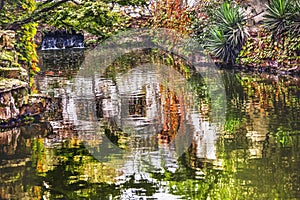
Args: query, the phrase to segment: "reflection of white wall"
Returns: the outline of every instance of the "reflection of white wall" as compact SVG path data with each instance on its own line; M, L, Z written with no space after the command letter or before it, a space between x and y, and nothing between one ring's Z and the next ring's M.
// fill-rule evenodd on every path
M54 93L54 96L62 98L63 108L63 120L72 122L76 125L80 125L83 121L96 120L95 98L103 98L102 109L105 118L114 118L120 127L129 127L136 131L147 133L156 134L162 126L164 118L163 105L164 94L160 93L160 84L165 84L174 77L175 80L168 87L174 87L170 90L175 90L176 84L183 84L180 81L174 74L169 77L163 76L148 66L131 69L128 73L117 76L116 83L109 79L105 79L95 72L94 77L77 77L71 80L64 79L60 77L44 77L41 84L42 88L45 92ZM193 139L197 147L197 154L198 158L216 159L216 149L215 144L217 137L216 131L207 121L203 121L199 112L186 105L183 118L188 125L182 124L180 126L188 126L185 131L189 130L193 131ZM125 99L143 93L146 97L146 117L134 118L128 115L128 105ZM48 87L54 83L59 83L60 88L54 88ZM160 66L159 70L167 70ZM154 123L156 125L151 127ZM181 85L177 87L183 87Z
M134 129L151 132L153 134L158 132L154 129L139 129L139 127L149 125L150 123L163 124L164 116L163 102L165 97L160 90L160 84L164 84L164 81L170 77L158 77L157 74L150 70L144 71L139 69L135 69L125 74L117 76L116 83L109 79L105 79L95 73L94 77L87 78L77 77L72 80L53 79L45 77L44 81L44 87L56 81L61 81L61 89L47 89L47 91L62 98L63 110L63 121L69 121L73 122L82 140L86 142L90 140L93 141L102 139L98 134L96 139L92 136L96 136L93 124L89 124L89 120L96 120L95 98L103 98L102 107L103 114L105 118L112 118L116 119L119 126L127 125ZM168 198L175 199L175 197L168 194L168 191L163 191L167 188L159 185L168 183L156 182L151 177L149 172L157 172L161 173L167 170L175 173L178 168L177 157L177 148L176 144L165 144L155 148L152 146L140 146L137 148L131 148L130 155L124 159L125 163L121 166L114 166L120 169L122 175L116 179L118 184L127 181L130 176L134 175L136 182L143 180L157 185L160 189L166 196L162 197L159 193L153 195L160 199ZM216 160L216 147L215 145L217 137L216 131L212 125L208 122L203 120L200 113L196 110L192 108L192 104L184 104L183 121L185 124L181 124L182 130L191 133L194 145L196 146L196 154L197 158L203 158L212 160ZM122 104L123 100L141 93L145 94L146 98L146 117L132 119L128 116L128 105ZM120 197L124 198L130 196L137 197L128 190L124 190ZM174 85L171 83L170 87L175 87L179 80L175 77ZM180 95L186 95L184 90ZM186 150L189 146L184 146ZM179 89L183 88L180 84ZM127 112L123 112L126 108Z
M66 96L65 96L63 97L62 98L62 102L63 108L61 109L63 109L62 113L64 121L68 121L73 122L79 120L77 119L76 106L73 98L70 98Z
M149 133L154 134L160 131L164 119L163 104L162 102L165 97L160 92L161 77L152 71L145 72L145 70L137 68L125 74L118 76L116 80L116 85L111 79L105 79L96 74L90 78L83 78L79 77L75 78L71 81L56 77L46 77L41 81L45 91L52 93L57 97L62 97L63 121L67 121L79 125L81 120L96 120L95 113L95 97L99 98L103 98L102 107L104 118L114 118L120 127L128 127L140 133ZM197 154L198 158L216 159L216 148L215 144L217 137L216 131L207 121L203 121L199 112L187 109L185 115L185 117L192 128L189 130L193 130L193 139L197 147ZM130 117L128 111L128 105L126 105L126 101L130 96L134 96L142 93L146 95L146 116L138 118ZM62 88L56 88L46 87L58 81Z
M216 144L217 136L216 129L207 121L203 121L199 113L192 113L191 115L190 113L191 121L192 125L193 123L194 130L193 139L196 145L197 149L197 157L200 158L204 158L213 160L216 159Z
M162 124L162 103L158 102L159 98L159 85L160 81L157 74L150 70L145 73L144 68L136 68L123 75L117 76L116 81L119 96L122 98L121 113L121 121L122 127L126 128L130 128L140 133L155 133L161 130ZM130 116L128 112L129 100L132 96L134 98L139 95L146 95L146 103L145 107L146 111L146 116L140 116L136 117Z
M97 98L101 98L103 102L102 101L102 106L103 116L106 118L114 118L119 116L120 98L118 93L117 88L113 81L109 79L105 79L101 78L102 79L95 79L95 95Z
M151 173L162 173L166 170L174 173L177 169L178 165L175 151L171 149L166 145L161 146L156 150L149 150L145 149L143 150L139 149L135 149L126 159L126 161L120 169L122 171L122 175L116 178L117 183L121 184L129 180L131 176L134 176L134 182L137 183L144 181L154 185L159 188L157 193L152 196L158 199L176 199L176 196L169 194L169 192L165 186L168 183L165 181L160 181L151 178ZM121 195L121 199L125 199L129 197L133 199L138 199L141 197L146 197L142 190L141 193L142 195L134 193L136 190L140 190L141 188L123 190Z
M163 105L158 101L159 99L159 92L160 88L158 83L156 84L150 84L146 85L146 103L147 117L150 118L154 119L155 120L160 122L158 123L163 123L162 112L163 108L162 107Z

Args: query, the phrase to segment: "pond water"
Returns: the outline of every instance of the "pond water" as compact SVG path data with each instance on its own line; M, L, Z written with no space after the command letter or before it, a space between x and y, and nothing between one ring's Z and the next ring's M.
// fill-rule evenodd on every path
M220 76L224 84L226 112L221 113L225 120L221 125L213 122L211 101L205 92L206 88L200 75L194 74L190 76L183 75L170 67L161 63L153 66L146 55L136 63L139 54L129 55L100 72L95 71L93 77L86 77L81 74L81 67L86 53L82 50L40 51L42 62L41 72L36 78L36 90L54 97L51 106L52 111L47 113L40 121L24 126L0 130L0 199L227 199L300 199L300 79L293 77L280 77L271 75L219 70Z

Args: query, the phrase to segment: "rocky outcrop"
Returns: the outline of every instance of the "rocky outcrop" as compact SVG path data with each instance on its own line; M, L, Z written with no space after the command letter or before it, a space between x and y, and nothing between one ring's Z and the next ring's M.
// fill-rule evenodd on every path
M15 32L10 30L0 30L0 75L1 77L18 79L21 80L25 81L28 79L28 75L27 71L23 68L22 68L18 62L18 58L17 53L14 47L15 43Z
M27 120L28 116L34 116L39 114L46 110L46 104L50 101L48 98L32 96L29 95L29 77L26 69L23 68L18 62L18 58L16 50L14 46L15 40L15 31L5 30L7 31L0 30L0 127L14 126L14 125L22 123Z
M18 125L23 124L27 121L32 119L31 117L39 115L46 111L47 107L51 101L51 99L42 95L28 95L28 83L15 79L0 78L0 127L6 127Z
M2 79L0 82L0 122L3 121L1 122L8 120L12 118L16 118L20 113L20 109L23 105L28 103L28 98L27 83L14 79Z
M245 9L244 14L248 15L246 16L251 16L251 20L252 19L254 24L258 24L262 22L264 18L263 17L267 8L268 0L245 0L240 3L241 7L242 7Z

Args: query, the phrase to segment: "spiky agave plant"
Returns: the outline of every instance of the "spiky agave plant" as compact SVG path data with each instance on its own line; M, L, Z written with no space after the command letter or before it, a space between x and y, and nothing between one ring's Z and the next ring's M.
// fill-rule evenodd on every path
M291 1L287 0L271 0L269 4L268 6L267 4L267 12L264 17L265 19L265 24L266 28L272 32L274 36L279 36L285 33L289 30L289 24L292 16L291 9Z
M228 42L228 38L229 36L224 34L224 31L218 27L213 27L210 31L210 35L208 39L207 37L206 43L206 47L212 55L219 59L222 59L223 62L227 64L232 62L234 59L237 53L237 49L236 49L232 47L230 42Z
M217 58L222 60L225 64L233 64L243 44L246 40L248 36L248 33L245 27L245 23L246 18L240 11L239 7L236 5L232 5L228 2L224 2L220 7L220 8L215 11L215 25L211 30L206 42L206 48Z
M289 32L294 36L298 36L300 33L300 0L294 0L295 3L294 6L291 6L291 12L292 14L290 27L289 28Z

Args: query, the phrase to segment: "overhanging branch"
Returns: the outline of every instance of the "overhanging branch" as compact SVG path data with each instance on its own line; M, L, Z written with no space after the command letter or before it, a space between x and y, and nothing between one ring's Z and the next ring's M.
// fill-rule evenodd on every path
M37 10L33 12L30 16L24 19L17 21L16 21L11 24L7 25L5 29L15 30L19 29L25 24L39 20L42 18L42 14L48 12L69 1L74 2L73 0L60 0L62 1L58 1L52 4L51 6L40 9L42 10ZM41 6L51 2L53 0L48 0L41 5Z

